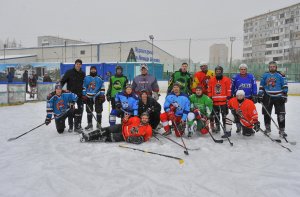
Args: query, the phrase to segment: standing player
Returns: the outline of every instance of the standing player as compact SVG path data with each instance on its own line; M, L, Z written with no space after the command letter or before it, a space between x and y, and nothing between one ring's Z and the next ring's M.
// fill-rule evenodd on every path
M235 75L232 79L232 97L235 97L238 90L243 90L245 93L245 98L252 100L255 104L257 101L257 86L255 78L253 74L247 73L247 70L248 68L246 64L242 64L239 66L240 74ZM242 125L241 125L240 121L236 120L237 131L235 132L240 133ZM236 117L238 116L233 116Z
M223 75L223 69L221 66L217 66L215 69L216 76L212 78L209 80L208 91L208 95L213 101L213 110L211 118L211 124L210 124L212 131L216 133L221 131L220 130L220 124L219 120L221 120L220 117L220 112L222 115L222 121L224 126L225 124L225 120L227 113L228 115L228 110L227 101L230 99L231 95L231 81L228 77L224 76ZM214 119L215 117L216 127L214 127Z
M100 78L97 74L97 68L93 65L90 69L90 75L89 75L84 78L82 98L83 101L86 105L87 119L88 123L87 127L85 127L86 130L93 129L92 119L93 119L93 107L95 104L95 110L97 114L96 118L97 120L97 128L101 128L102 118L103 104L105 101L105 95L104 97L105 91L104 82L101 77Z
M199 71L194 74L192 86L192 92L195 93L198 86L201 86L203 94L207 95L208 81L209 83L210 78L211 78L215 75L214 71L210 70L208 70L208 65L206 63L202 63L200 67L201 71Z
M158 95L159 89L159 85L158 87L157 79L153 76L149 74L148 73L148 68L147 64L141 64L140 69L141 73L142 74L135 77L132 84L133 91L140 96L142 90L146 90L148 95L152 96L155 100L158 100L159 98L159 93Z
M265 132L270 134L271 130L271 117L268 115L272 113L273 104L275 108L275 112L277 115L277 120L279 127L279 135L287 138L287 134L285 132L285 104L287 101L287 96L288 88L285 76L281 73L277 71L277 63L273 61L269 63L269 71L263 74L260 82L259 95L258 97L259 101L266 108L263 108L264 120L265 125L266 129ZM264 110L267 109L268 113Z
M181 88L180 92L189 95L191 94L191 89L192 79L190 74L187 70L188 68L188 64L186 63L182 63L181 68L180 67L179 71L176 71L173 73L169 82L168 93L169 93L173 90L173 86L175 83L179 84Z
M112 114L113 110L116 110L115 98L117 93L124 91L128 81L127 77L123 75L123 69L120 65L116 66L116 71L115 75L111 76L109 82L109 84L106 96L107 100L107 101L111 102L112 109L110 114L109 119L110 125L116 124L115 123L116 119L116 115Z
M77 105L78 109L75 110L74 115L74 120L75 132L82 132L82 128L81 125L83 109L82 95L83 85L83 81L85 77L85 73L81 70L82 64L82 60L78 59L75 62L74 68L71 69L66 72L60 82L62 86L63 87L67 82L67 90L68 90L77 95L78 99L77 100Z

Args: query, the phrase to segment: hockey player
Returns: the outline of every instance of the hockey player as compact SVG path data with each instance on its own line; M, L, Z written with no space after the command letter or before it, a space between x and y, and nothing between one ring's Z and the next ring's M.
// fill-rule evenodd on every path
M228 106L232 113L227 114L226 122L226 131L222 138L226 138L231 136L231 128L232 122L234 122L238 121L241 125L242 131L242 135L246 136L250 136L254 134L253 130L258 131L260 127L260 123L258 120L258 114L255 106L252 100L245 98L245 94L244 90L238 90L236 93L236 97L231 98L228 103Z
M196 130L200 132L202 134L207 134L209 130L208 123L208 116L209 118L212 111L213 105L212 101L207 95L203 94L203 90L202 86L198 86L195 91L197 92L189 97L191 105L191 112L189 112L188 117L188 137L191 137L195 131ZM196 120L196 126L193 125Z
M97 114L96 119L97 117L97 128L101 128L102 118L103 104L105 101L105 91L104 82L101 77L100 78L97 74L97 69L95 66L91 66L90 71L90 75L86 76L84 79L83 86L82 99L85 104L86 104L87 120L88 124L85 128L85 130L93 129L92 119L93 119L93 107L95 104L95 110Z
M178 130L175 129L175 134L178 138L182 135L183 135L186 123L188 112L189 114L190 108L190 102L188 97L185 93L181 93L181 85L178 83L174 83L172 93L168 94L165 100L164 107L165 112L160 115L160 119L164 128L165 132L163 135L167 135L171 134L170 126L168 121L172 121L173 126L178 128Z
M47 102L47 114L45 122L46 125L50 124L52 118L52 114L54 114L56 127L58 133L60 134L64 132L65 126L65 120L68 116L72 116L72 112L74 109L75 103L78 99L77 95L69 92L62 93L62 86L58 83L55 87L55 95L50 98ZM69 118L69 128L73 126L72 123Z
M277 120L279 127L279 135L285 137L288 135L285 132L285 103L287 102L287 98L288 88L285 76L284 74L277 71L277 63L273 61L269 63L269 72L263 73L260 83L259 94L258 99L260 103L264 106L262 112L263 112L264 116L264 120L266 131L265 129L266 134L271 132L271 117L268 115L272 113L273 104L275 108L275 112L277 115ZM265 111L264 107L268 110L269 114Z
M232 97L235 97L237 91L239 90L243 90L245 93L245 98L252 100L255 104L257 101L257 86L256 81L254 75L247 73L247 70L248 68L246 64L242 64L239 66L240 74L235 75L232 79L232 89L231 87L232 93ZM241 125L239 121L236 121L237 131L235 132L240 133L241 129Z
M82 61L78 58L75 62L74 68L71 69L66 72L60 82L62 86L63 87L67 82L67 90L77 95L78 99L77 100L77 107L79 108L74 111L74 127L75 125L74 131L79 133L83 131L81 125L83 109L82 95L83 85L83 81L85 77L85 73L81 70L82 65Z
M159 93L158 95L159 89L159 88L156 77L149 74L148 73L148 68L147 64L142 63L140 67L141 75L136 76L133 81L132 86L133 90L136 94L140 96L141 94L141 90L146 90L148 95L152 96L155 100L158 100L159 98Z
M181 92L189 95L190 93L191 95L191 89L192 79L190 73L186 70L188 69L188 65L187 63L183 63L180 68L179 71L175 71L172 75L169 82L168 93L170 93L173 89L173 85L176 83L180 84L181 88Z
M210 125L213 132L220 132L220 122L217 120L220 120L220 112L222 115L222 119L223 125L225 124L225 120L226 116L228 113L227 101L230 99L231 95L231 81L228 77L224 76L223 75L223 69L221 66L217 66L215 69L216 76L212 78L209 80L208 91L208 95L213 101L213 111L212 113ZM214 127L214 119L215 117L216 127ZM218 116L218 118L216 117L214 116Z
M120 65L116 66L116 71L115 75L111 76L109 80L109 84L106 96L108 102L111 102L112 110L116 110L115 99L117 93L124 91L128 81L127 77L123 75L123 69ZM110 126L114 124L116 120L116 116L111 113L109 117Z
M127 113L131 115L132 116L137 116L138 114L138 97L132 90L132 86L129 84L127 84L125 91L117 93L116 98L115 96L116 109L114 109L111 111L111 115L113 115L115 117L121 117L122 120L124 116L124 113ZM110 121L110 125L115 125L116 121L116 119L111 119Z
M147 112L149 115L149 123L153 129L154 130L155 130L160 122L161 106L155 99L149 96L148 95L146 90L141 90L141 96L139 100L138 107L138 114L140 115L145 112Z
M152 134L152 129L148 122L149 122L149 115L145 112L140 115L141 119L138 117L132 117L128 114L125 115L123 119L122 124L118 124L100 129L94 131L87 134L83 133L82 136L81 141L97 141L116 142L125 141L129 143L140 144L147 141L151 138Z
M208 70L208 66L207 63L202 63L200 67L201 71L199 71L194 74L192 86L192 92L195 93L198 86L201 86L203 94L207 95L207 93L208 83L210 79L211 78L215 75L214 71L210 70Z

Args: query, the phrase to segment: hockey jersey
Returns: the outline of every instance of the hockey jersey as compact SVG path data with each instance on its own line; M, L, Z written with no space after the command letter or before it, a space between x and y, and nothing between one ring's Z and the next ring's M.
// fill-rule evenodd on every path
M206 95L196 96L198 95L194 94L190 96L191 110L198 109L200 110L200 113L206 115L204 116L209 116L212 111L213 105L213 103L211 99Z
M231 81L228 77L224 76L223 76L221 80L217 80L216 77L213 77L213 78L209 80L208 91L208 96L213 99L213 104L218 106L222 105L226 105L227 101L227 97L230 97L231 95Z
M282 73L278 72L273 73L267 72L262 75L260 83L260 87L259 94L263 94L264 90L269 96L274 97L281 97L283 93L286 94L287 94L288 90L288 87L287 82L285 77Z
M192 92L195 93L196 89L197 86L201 86L202 88L203 94L206 94L207 96L207 92L208 84L209 80L215 75L214 72L215 71L209 70L208 69L207 73L205 73L202 71L196 72L194 75L192 86Z
M181 69L179 71L175 71L171 77L169 82L168 91L166 92L170 93L172 90L174 84L177 83L181 84L181 92L185 93L186 94L190 94L191 92L192 79L190 75L190 73L186 72L182 72Z
M84 78L83 87L83 93L82 91L83 96L87 96L87 97L91 98L95 97L99 95L104 95L105 93L104 81L98 76L93 77L89 75Z
M250 74L246 74L246 76L241 76L239 73L232 78L232 96L234 97L237 91L240 90L244 90L246 99L247 98L251 98L253 95L257 95L257 86L256 81L254 75Z
M60 96L56 95L52 96L47 102L47 116L48 118L52 118L52 114L54 114L55 117L58 116L63 113L70 107L70 103L72 103L76 102L78 98L76 94L68 92L69 93L62 93Z
M152 95L152 92L159 92L159 87L157 81L157 79L153 76L148 74L146 75L139 75L135 77L132 84L132 88L135 93L139 95L142 90L146 90L148 94L148 95Z
M184 94L185 93L181 93L178 96L172 92L173 93L168 94L165 100L164 107L165 112L171 111L170 110L170 105L172 105L176 108L175 115L177 116L181 116L183 121L186 121L187 117L188 112L189 114L190 108L190 101L188 95Z
M246 99L241 103L239 103L236 97L233 98L231 98L228 103L228 107L231 109L234 109L237 113L241 112L243 118L240 118L240 121L242 125L249 128L253 128L253 126L251 124L255 124L258 120L258 114L256 108L252 100ZM242 119L245 118L246 120ZM251 123L250 125L249 122Z
M113 75L115 76L111 76L109 82L109 86L107 92L107 96L113 98L115 97L118 92L122 92L125 88L128 82L128 80L126 76L121 75L117 76L119 75Z
M115 100L116 104L119 103L121 104L122 108L122 110L131 114L135 116L139 115L138 114L138 97L137 95L133 93L129 94L129 95L125 93L125 91L121 92L120 92L116 95Z
M136 117L132 117L128 119L128 121L123 120L122 125L122 133L125 140L126 142L127 140L127 138L131 136L143 136L144 140L144 141L148 141L151 138L152 134L152 129L150 125L149 124L143 125L141 124L140 119L141 118Z

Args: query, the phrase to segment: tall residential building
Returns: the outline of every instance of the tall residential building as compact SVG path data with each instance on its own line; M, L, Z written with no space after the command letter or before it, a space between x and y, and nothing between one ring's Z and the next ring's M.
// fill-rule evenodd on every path
M300 3L293 5L277 10L273 11L249 18L244 20L244 34L243 57L246 63L252 63L256 64L267 63L271 61L277 61L280 63L296 63L296 58L300 59Z
M228 65L228 47L224 44L214 44L210 46L209 60L209 64L212 65L216 66L217 65L222 65L220 66Z

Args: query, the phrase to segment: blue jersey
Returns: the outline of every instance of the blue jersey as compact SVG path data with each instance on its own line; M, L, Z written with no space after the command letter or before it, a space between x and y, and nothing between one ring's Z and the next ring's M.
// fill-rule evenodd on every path
M246 74L246 76L241 76L239 73L232 78L232 96L236 96L235 95L238 90L244 90L245 94L245 97L248 98L252 97L253 95L257 95L257 87L256 80L254 76L255 75L250 74Z
M263 74L263 75L260 82L260 87L259 94L263 94L264 90L269 96L274 97L281 97L283 93L284 94L287 94L288 90L287 82L285 76L279 72L272 73L268 72L267 72Z
M54 116L58 116L63 113L70 107L69 104L69 103L73 103L77 101L78 98L76 94L68 92L69 93L62 93L60 96L56 95L52 96L47 102L47 116L48 118L52 118L52 114L54 113Z
M104 81L98 76L93 77L89 75L84 78L83 87L83 95L88 97L91 98L100 95L104 95L105 92Z
M135 116L139 115L138 114L138 100L139 100L137 95L133 93L129 94L130 95L126 94L123 90L123 92L118 92L115 98L116 104L119 103L121 103L122 107L123 110Z
M181 93L177 97L173 92L167 95L165 100L164 107L165 112L166 112L170 111L170 107L171 103L174 107L176 107L175 115L177 116L181 116L182 118L182 120L186 121L187 117L188 112L189 114L190 108L190 102L189 98L187 94Z

